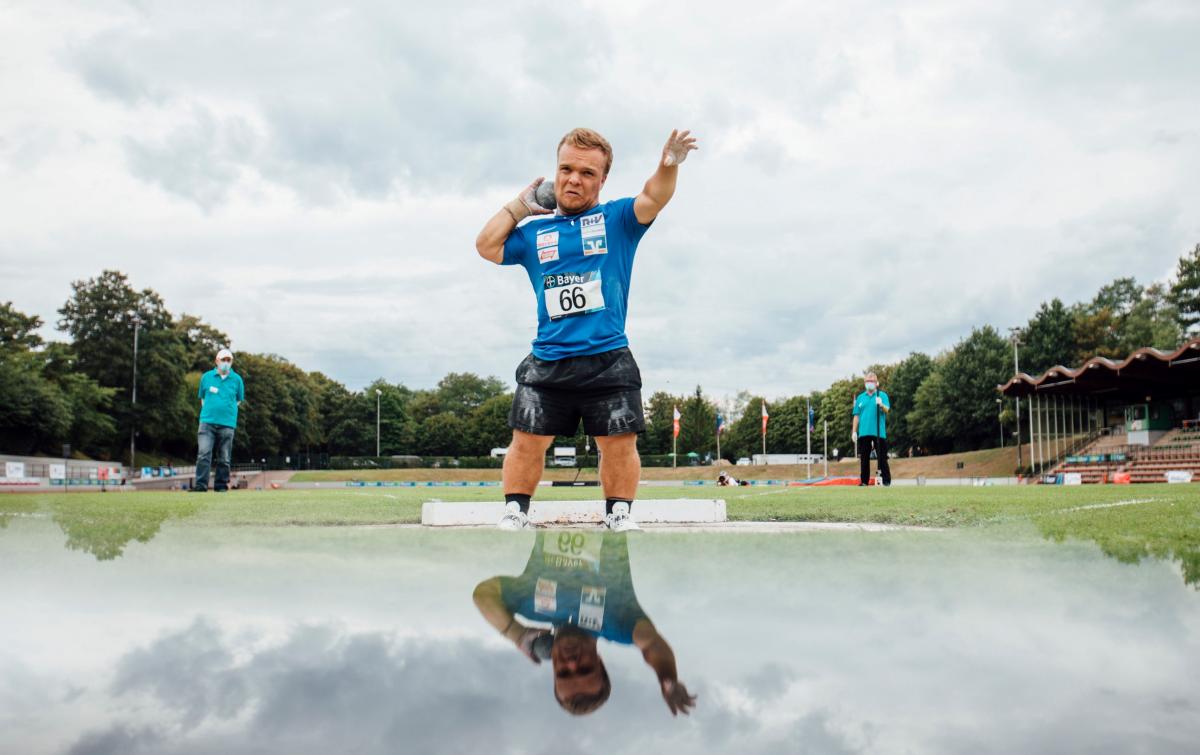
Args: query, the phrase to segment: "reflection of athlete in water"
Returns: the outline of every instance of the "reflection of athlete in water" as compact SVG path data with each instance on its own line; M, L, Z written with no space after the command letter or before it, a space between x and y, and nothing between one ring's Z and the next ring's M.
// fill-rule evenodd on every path
M637 647L656 674L664 700L673 714L688 713L697 700L677 678L674 653L637 602L630 572L626 535L563 530L539 533L524 572L518 577L494 577L477 585L473 598L484 618L534 663L540 663L548 646L554 673L554 696L565 710L579 716L596 710L607 700L612 686L597 647L597 638ZM517 616L526 621L551 624L553 631L525 625Z
M514 433L502 468L506 509L498 525L505 529L526 529L531 500L542 474L545 454L555 436L574 436L582 420L585 432L595 438L601 455L599 473L606 498L606 524L616 532L638 529L630 514L641 470L635 440L645 428L639 369L629 349L624 327L635 252L643 235L674 195L679 165L697 145L689 131L673 131L664 146L656 169L637 196L600 203L599 195L612 166L613 152L606 138L589 129L573 129L559 142L554 188L557 214L536 204L535 193L544 179L538 178L488 220L476 239L478 254L499 265L521 265L529 277L537 302L538 328L531 352L516 369L516 389L508 422Z

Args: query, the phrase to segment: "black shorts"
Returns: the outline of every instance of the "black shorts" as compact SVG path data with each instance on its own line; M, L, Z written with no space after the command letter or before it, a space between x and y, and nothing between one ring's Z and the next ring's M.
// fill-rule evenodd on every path
M515 374L517 386L509 418L509 426L513 429L536 435L575 436L581 419L587 435L604 436L645 431L645 421L642 404L640 371L629 349L624 347L600 354L547 361L529 355L519 365Z

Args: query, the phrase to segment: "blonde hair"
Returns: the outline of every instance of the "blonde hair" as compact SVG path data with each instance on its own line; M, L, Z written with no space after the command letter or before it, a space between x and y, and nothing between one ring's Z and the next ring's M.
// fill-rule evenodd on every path
M581 149L598 149L605 155L604 175L607 176L612 165L613 153L610 143L596 131L585 128L575 128L568 132L560 141L556 153L566 144Z

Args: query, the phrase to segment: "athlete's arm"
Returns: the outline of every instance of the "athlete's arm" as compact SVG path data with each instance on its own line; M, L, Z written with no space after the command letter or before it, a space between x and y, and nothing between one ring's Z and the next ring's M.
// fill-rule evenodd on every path
M656 171L647 181L641 193L634 200L634 212L638 222L644 225L652 222L671 199L675 191L679 164L685 160L689 152L698 148L695 137L689 137L690 131L673 130L665 145Z
M528 186L516 197L504 205L485 225L477 237L476 247L480 256L496 264L502 264L504 253L504 243L520 221L531 215L548 214L553 212L538 205L534 199L534 194L538 186L543 182L545 178L539 177Z
M652 623L646 617L637 621L633 633L633 642L642 652L644 660L655 671L663 697L673 716L682 711L686 716L696 704L696 699L678 679L674 653L665 639L661 637Z
M534 640L540 635L547 634L549 630L527 627L516 619L503 602L500 578L494 577L478 584L474 591L473 600L477 608L490 625L516 646L519 651L535 664L540 664L541 660L533 651Z

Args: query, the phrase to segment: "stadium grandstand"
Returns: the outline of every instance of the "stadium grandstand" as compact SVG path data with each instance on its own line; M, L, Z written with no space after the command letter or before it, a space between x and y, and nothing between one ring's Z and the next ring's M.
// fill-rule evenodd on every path
M1123 360L1094 357L1075 369L1057 366L1036 377L1021 373L997 388L1004 397L1021 399L1022 434L1029 439L1032 463L1026 468L1042 482L1061 481L1069 475L1082 482L1161 482L1200 478L1200 338L1195 338L1170 353L1151 348L1138 349Z

